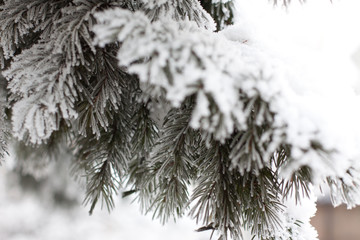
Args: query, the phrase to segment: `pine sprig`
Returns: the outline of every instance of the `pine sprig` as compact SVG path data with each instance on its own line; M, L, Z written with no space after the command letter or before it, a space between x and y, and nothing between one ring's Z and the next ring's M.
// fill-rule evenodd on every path
M153 198L153 193L156 187L155 179L151 179L147 176L150 171L148 164L150 160L150 154L159 136L159 130L156 122L152 119L149 108L149 103L146 104L141 102L136 102L138 103L132 116L132 124L134 127L134 132L131 141L131 160L129 164L129 174L127 182L127 186L130 187L130 190L123 192L123 197L136 193L138 199L140 203L141 212L146 212L150 207L150 203Z
M219 230L221 235L219 239L228 239L228 234L230 233L234 239L241 239L241 215L242 211L241 206L238 202L236 191L233 191L234 185L238 180L236 177L229 173L229 163L226 163L227 159L228 149L219 145L213 146L200 157L199 174L199 178L197 181L197 186L194 190L190 201L195 203L190 212L193 218L195 218L197 223L201 222L204 226L208 226L215 230Z
M259 236L269 235L270 231L280 227L280 221L277 214L281 211L281 202L278 195L279 189L276 178L270 169L264 168L258 176L252 173L246 173L242 176L238 171L230 169L231 162L229 158L229 146L213 142L209 149L200 156L199 161L199 178L196 182L197 186L192 194L191 201L195 203L191 210L190 214L199 222L199 221L206 226L210 226L214 229L219 231L220 235L220 239L237 239L241 239L242 234L241 226L251 229L252 233ZM263 224L258 225L259 221Z
M166 223L171 216L175 219L183 215L188 203L188 187L191 179L196 175L195 160L197 153L197 149L199 137L197 132L190 128L189 124L191 113L191 108L190 101L178 109L172 109L165 118L159 140L153 149L148 165L149 172L147 178L149 182L155 183L155 187L151 204L148 211L154 211L154 217L160 218L161 222Z
M47 2L43 0L33 1L5 1L5 3L0 6L0 18L1 30L0 32L1 46L3 54L2 58L8 59L12 57L17 49L19 45L25 43L24 36L30 33L30 30L34 28L35 24L39 24L38 17L37 13L43 15L44 13L41 14L41 5ZM1 68L5 67L2 64Z
M359 200L360 194L360 183L359 172L355 167L350 167L346 172L345 176L339 177L329 177L325 180L329 186L330 190L330 197L332 202L335 207L343 203L345 203L349 209L354 207L360 204Z
M15 57L11 67L4 73L10 81L9 85L11 97L13 104L12 124L15 137L22 139L27 135L31 143L39 144L50 137L52 132L59 129L59 124L61 119L68 120L78 115L73 109L77 96L76 88L80 86L75 84L76 80L73 69L63 62L63 57L61 53L54 55L51 52L51 45L45 42L41 42L30 49L23 51L23 53ZM44 68L49 61L53 63L51 67Z
M80 136L75 140L76 144L74 151L77 160L74 167L74 172L78 174L85 171L86 179L86 196L84 202L86 204L91 204L90 211L90 215L93 211L95 206L100 199L101 201L101 206L105 205L109 211L114 207L113 195L117 194L119 188L123 181L128 168L128 161L130 154L130 148L129 143L132 130L127 128L130 114L122 112L117 114L112 118L114 119L107 132L103 131L102 130L100 139L95 136L97 135L91 135L86 137Z
M127 91L131 91L130 82L135 80L128 74L117 67L117 62L115 56L116 46L108 46L107 48L101 49L96 49L96 53L90 56L91 60L89 62L91 63L88 81L84 84L86 89L83 93L82 101L79 101L77 105L77 110L79 114L77 122L80 135L81 134L86 135L86 131L90 128L97 137L100 137L101 128L107 131L109 124L111 124L113 112L117 112L120 106L126 98L125 96Z
M274 114L270 111L268 103L262 100L259 96L256 95L249 99L244 98L244 111L247 117L246 123L247 125L245 130L242 130L243 126L239 126L238 132L233 135L230 146L231 150L229 157L232 159L232 166L238 169L241 173L254 171L257 175L260 169L270 166L270 159L273 154L275 149L271 149L270 145L272 138L272 123Z
M39 144L50 137L52 132L57 130L61 119L69 120L79 116L75 109L75 103L80 99L90 98L86 85L90 80L95 88L91 94L106 95L101 98L98 107L92 112L99 113L104 113L104 104L109 98L113 104L118 98L113 94L118 92L114 91L126 74L120 72L113 59L113 52L109 51L105 54L101 54L103 50L97 49L100 54L96 55L96 49L92 42L92 34L90 30L95 22L93 15L96 10L108 6L122 6L123 4L111 4L107 1L101 2L95 1L82 1L68 2L65 7L63 1L56 1L58 8L49 7L44 10L48 10L42 18L43 27L36 30L41 32L51 28L51 32L43 32L44 36L40 35L41 40L30 48L15 57L10 69L5 72L6 77L11 80L10 84L13 104L17 114L13 116L13 127L16 137L22 139L27 133L30 137L30 142ZM105 128L108 123L108 119L97 113L96 120L89 123L83 120L83 125L91 125L98 134L98 125ZM82 109L91 111L94 104L90 103L90 107L86 105ZM106 82L106 91L99 91ZM25 109L20 108L31 104L31 108ZM94 119L92 114L84 115ZM99 56L99 61L93 61ZM52 21L47 21L50 16ZM82 118L87 121L90 118ZM35 2L31 6L36 6ZM55 14L51 18L51 13ZM33 93L30 97L29 92ZM57 9L61 7L61 11Z
M7 97L6 85L6 81L2 76L0 73L0 165L6 154L7 156L8 154L8 142L10 135L9 127L8 118L6 114L6 109L8 108Z
M201 4L204 8L212 17L215 20L216 24L217 31L219 31L223 29L226 25L230 25L233 24L234 12L234 5L233 0L200 0Z
M156 21L162 18L167 17L178 21L185 20L189 20L195 22L199 27L204 28L210 30L215 30L215 26L213 20L209 14L203 9L198 0L174 0L164 1L150 0L146 3L140 7L152 21Z
M278 176L270 168L263 168L258 175L248 173L244 175L244 186L242 203L244 203L243 225L246 229L250 229L252 234L257 236L258 238L265 239L273 235L275 231L283 230L282 227L283 224L279 217L284 212L284 208L281 197L281 189L278 182ZM263 224L258 224L260 222Z
M53 23L61 17L61 9L70 3L68 0L56 0L51 2L44 0L27 0L23 1L6 1L0 5L0 22L1 26L0 39L0 67L5 68L5 60L9 60L13 58L13 56L21 52L21 49L25 49L30 47L40 39L44 39L49 37L54 28Z
M159 130L157 125L155 121L151 118L151 114L148 105L150 104L142 103L140 102L132 117L132 121L135 128L134 134L132 138L132 153L135 157L134 158L138 160L143 159L148 160L151 151L155 143L159 137Z

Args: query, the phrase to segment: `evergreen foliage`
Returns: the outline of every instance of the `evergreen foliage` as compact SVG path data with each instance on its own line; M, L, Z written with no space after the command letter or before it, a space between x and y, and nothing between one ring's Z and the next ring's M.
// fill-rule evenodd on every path
M140 201L143 212L151 212L164 223L171 218L176 219L187 213L203 225L198 231L211 229L219 232L219 239L242 239L242 231L247 230L260 239L299 239L299 229L304 225L286 211L285 200L294 196L297 201L309 195L312 183L317 184L326 180L331 187L334 204L345 203L354 207L359 191L358 169L350 165L343 169L336 169L335 156L341 156L341 150L327 146L316 131L293 133L294 124L286 118L280 106L284 105L283 94L277 87L281 82L265 70L273 67L260 51L242 42L229 40L221 31L226 25L232 24L235 16L233 0L105 0L26 0L20 1L0 0L0 56L1 70L8 82L1 80L0 103L0 158L7 151L5 142L9 131L19 143L19 156L34 152L27 161L34 162L35 168L41 168L35 163L43 154L56 155L62 149L71 150L73 157L73 175L85 176L86 188L85 204L89 204L91 214L99 202L110 210L114 207L114 196L124 189L123 196L134 195ZM314 171L317 166L329 166L315 175ZM284 0L286 6L290 1Z
M6 109L8 105L6 97L7 94L6 89L6 81L0 74L0 165L4 157L4 156L7 152L7 141L8 139L9 127L7 122Z

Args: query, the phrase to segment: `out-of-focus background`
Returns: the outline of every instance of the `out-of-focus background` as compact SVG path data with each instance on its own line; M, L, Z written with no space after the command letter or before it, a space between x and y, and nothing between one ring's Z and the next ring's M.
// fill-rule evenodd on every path
M318 232L320 240L360 240L360 209L359 207L349 210L345 206L341 206L334 208L328 199L323 199L317 202L317 212L315 217L313 217L311 222L316 228Z
M140 239L157 240L210 240L211 231L199 232L194 231L201 226L187 216L175 222L170 222L164 226L156 220L152 220L151 214L145 216L141 214L137 202L131 203L131 199L117 199L116 207L110 214L104 209L97 208L92 216L88 215L89 206L82 205L83 193L82 186L68 175L70 164L65 160L51 163L45 170L51 177L35 173L35 177L25 173L23 167L10 160L8 160L0 169L0 240L96 240L100 239L113 240L136 240ZM360 207L348 211L345 206L334 208L327 196L319 197L316 216L312 218L312 223L318 231L320 240L360 240ZM251 240L246 235L244 240Z
M97 240L101 239L112 240L136 240L140 239L155 240L208 240L211 232L198 233L194 231L199 227L189 218L180 219L177 223L171 222L163 226L156 220L152 220L151 215L145 216L139 212L139 206L135 203L131 204L131 200L118 198L116 207L110 214L104 209L97 208L91 217L88 213L89 206L83 206L81 202L84 196L80 184L68 175L69 163L65 160L52 163L44 170L52 177L41 175L35 177L25 173L20 165L14 163L9 159L0 169L0 240Z

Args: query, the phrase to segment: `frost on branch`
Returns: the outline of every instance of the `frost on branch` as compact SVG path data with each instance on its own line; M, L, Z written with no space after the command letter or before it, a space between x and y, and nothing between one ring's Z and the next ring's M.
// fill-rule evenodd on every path
M350 167L345 174L341 177L328 177L327 182L330 188L330 194L331 200L334 206L338 206L342 204L346 204L348 209L356 207L360 202L360 179L359 168Z
M17 50L27 46L37 39L39 36L39 30L49 33L53 27L52 22L60 17L60 8L66 6L66 1L62 0L49 1L45 0L37 0L11 1L9 0L4 2L0 7L0 24L1 28L0 35L0 67L5 68L5 60L8 60L12 58Z
M9 132L9 127L7 121L7 117L5 113L6 108L8 108L7 98L7 94L5 88L6 84L6 80L0 74L0 165L4 157L7 152L7 143Z
M104 105L103 101L110 99L115 102L113 94L107 92L104 98L89 95L103 93L95 88L96 93L90 92L85 86L90 82L96 88L104 89L104 85L93 83L90 78L96 73L101 77L107 76L101 74L101 68L112 69L112 66L106 68L106 62L99 66L94 62L96 49L93 45L90 30L94 21L92 15L96 9L107 5L122 6L124 3L100 3L96 1L77 1L73 4L66 1L55 1L48 7L48 3L41 5L42 1L27 1L19 5L19 9L28 9L27 14L35 12L24 20L16 20L5 22L10 29L15 22L28 20L36 24L36 29L32 29L40 40L35 44L15 56L10 68L4 73L9 82L10 92L12 96L14 113L12 119L14 135L19 139L38 144L48 139L53 131L58 130L61 119L70 120L79 115L75 108L75 102L80 99L85 101L92 106L97 105L95 111L105 112L99 108ZM94 132L98 132L97 124L106 127L108 120L104 117L91 125ZM111 85L116 89L117 83L106 81L105 87ZM83 105L81 114L86 114L89 107ZM113 78L118 78L118 70L114 70L115 75L107 71ZM21 36L27 33L19 29L15 31L23 32ZM92 104L94 98L101 100ZM99 57L110 55L106 53ZM8 8L17 8L12 5ZM8 1L3 7L7 7ZM12 46L13 52L16 50Z
M216 33L200 28L195 24L185 21L171 21L168 17L160 18L153 22L145 14L118 9L114 9L95 15L100 23L94 27L97 43L101 46L118 41L121 45L117 55L120 65L127 68L129 72L136 74L142 82L151 85L151 91L144 93L154 96L160 95L164 92L168 101L177 108L189 97L194 99L190 122L190 126L212 136L226 146L230 144L229 157L231 161L230 167L239 171L240 175L253 174L260 176L262 171L276 167L276 176L285 187L280 194L287 196L291 188L298 193L302 187L308 190L308 184L312 183L319 184L328 178L337 180L330 183L344 196L340 200L352 206L351 200L357 193L354 183L344 177L349 176L350 166L356 166L355 161L360 155L356 148L359 138L355 133L345 144L336 144L336 139L342 134L332 131L338 122L333 120L335 112L330 112L326 106L330 103L347 116L348 112L340 109L328 93L319 88L309 88L310 95L303 94L318 75L310 76L298 72L295 67L280 57L276 57L271 51L256 41L245 42L233 32ZM341 87L336 90L348 93L346 101L359 101L349 89ZM284 154L280 162L275 159ZM304 86L299 87L299 82L305 82ZM212 149L214 144L207 146Z
M226 25L230 25L233 24L234 14L234 0L202 0L200 1L205 10L209 12L215 21L217 26L217 30L222 30Z
M153 0L142 0L145 4L141 7L145 13L151 21L156 21L160 19L172 19L178 21L188 20L196 23L198 27L204 28L210 30L215 30L215 26L213 18L206 12L200 4L198 0L169 0L165 1Z
M212 36L207 31L203 31L187 22L182 25L185 31L179 31L179 27L176 23L169 20L150 23L146 16L139 12L133 13L116 9L97 16L102 25L97 25L94 29L98 37L99 44L103 45L109 42L118 40L123 44L118 52L119 64L127 67L129 72L136 73L142 82L146 82L154 86L154 91L166 90L166 98L175 106L179 106L186 97L193 94L197 94L197 103L191 124L195 128L201 127L214 134L219 139L223 139L233 132L235 122L243 123L242 104L237 100L240 96L232 74L236 74L229 63L241 54L234 48L229 48L226 42L222 41L221 36ZM228 51L234 51L233 59L229 59L222 53ZM194 31L200 31L202 34L190 34ZM150 57L149 61L142 61ZM222 82L216 81L220 78Z
M272 237L269 239L274 240L287 240L291 239L302 240L318 240L318 235L314 227L310 223L310 219L315 215L316 209L316 198L312 195L307 198L302 199L301 203L295 204L295 200L292 195L287 199L283 201L285 207L283 219L282 218L283 227L281 230L274 232Z
M52 132L59 129L59 124L61 119L70 119L78 115L73 109L74 103L77 95L74 83L75 80L73 71L70 66L65 63L61 53L55 54L52 53L53 48L51 44L44 42L31 47L33 48L24 51L21 55L15 57L10 69L4 72L5 76L10 80L9 86L13 101L14 99L12 122L14 136L20 139L28 140L32 143L40 143L50 137Z
M333 121L323 124L326 118L333 118L333 113L327 111L326 102L334 102L328 93L315 89L316 95L304 96L302 92L294 88L296 81L311 81L312 77L302 80L297 72L281 58L275 58L257 46L228 40L222 35L203 30L187 22L171 22L168 18L151 23L146 16L138 12L133 13L119 9L97 14L99 24L94 29L100 46L115 41L121 42L122 46L118 53L119 64L128 68L130 72L137 74L140 80L153 86L151 95L165 90L167 99L176 107L187 97L194 95L196 99L191 121L192 127L214 134L215 138L222 141L235 132L247 132L263 143L258 149L260 155L267 159L283 145L289 145L291 154L282 168L287 176L302 166L309 166L316 171L316 181L330 175L335 176L344 174L359 154L354 145L360 139L354 139L353 143L347 140L348 146L335 144L336 134L331 135L331 124L337 124ZM353 99L358 102L349 91L349 100ZM257 128L261 129L261 134L254 132ZM323 107L325 111L317 111ZM342 163L338 159L345 159ZM257 112L254 113L254 105ZM234 152L232 156L237 156Z

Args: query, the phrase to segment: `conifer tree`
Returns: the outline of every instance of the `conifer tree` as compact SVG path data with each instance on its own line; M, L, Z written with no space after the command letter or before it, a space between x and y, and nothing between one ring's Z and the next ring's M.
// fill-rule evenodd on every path
M359 168L355 156L323 138L323 133L315 126L307 128L287 116L293 111L285 105L292 103L286 97L283 78L278 72L283 67L272 61L271 57L244 41L230 39L221 29L234 22L234 2L229 0L4 0L0 3L0 61L2 74L6 79L1 79L0 104L0 157L4 156L11 143L20 142L35 152L54 154L60 149L71 150L73 157L72 175L85 178L86 192L84 203L89 205L91 214L99 203L110 211L114 206L114 197L122 191L124 197L132 194L140 202L143 213L151 212L164 223L188 213L203 226L197 231L209 230L216 231L220 239L242 239L242 230L248 230L259 239L303 239L302 229L311 228L309 224L295 218L287 208L286 201L293 196L298 201L309 196L311 187L326 182L330 187L334 204L347 203L351 208L359 200ZM273 4L289 4L290 0L278 1ZM27 148L20 147L19 154Z

